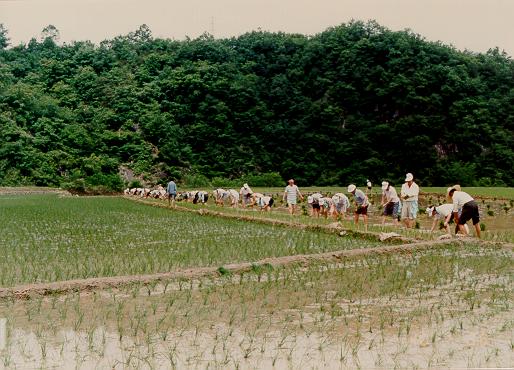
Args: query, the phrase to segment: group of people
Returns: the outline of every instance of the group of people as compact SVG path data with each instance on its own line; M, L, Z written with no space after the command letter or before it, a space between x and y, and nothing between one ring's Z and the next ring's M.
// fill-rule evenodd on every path
M274 203L273 197L253 191L246 182L241 188L239 193L233 189L226 190L221 188L215 189L212 193L215 204L221 206L228 204L232 207L238 207L240 200L242 208L256 206L265 211L270 211ZM168 183L166 191L168 200L168 204L174 206L176 199L190 201L194 203L198 203L205 204L209 198L207 191L193 191L182 193L180 195L180 199L177 190L177 184L172 180Z
M480 238L481 234L479 209L477 202L467 193L462 191L460 185L455 185L447 189L447 197L450 202L438 206L430 205L426 210L427 216L435 218L430 231L434 230L438 222L443 222L443 226L449 235L451 231L449 225L452 218L456 225L455 234L460 233L465 235L469 235L469 229L467 225L467 221L471 220L475 229L476 236Z
M458 184L447 189L448 203L437 206L429 206L426 211L429 217L435 217L431 232L436 228L437 220L444 219L444 228L450 233L449 223L453 219L456 224L456 233L469 235L469 229L466 224L471 219L475 229L476 236L480 238L480 217L477 203L470 195L462 191ZM387 181L383 181L381 185L382 193L381 199L382 213L382 224L386 222L386 217L392 217L394 224L398 225L401 220L407 228L412 228L416 225L416 221L419 209L418 204L420 187L415 183L413 173L407 173L399 195L394 187ZM330 198L318 193L308 196L307 202L311 207L311 215L315 217L332 215L336 220L340 217L344 219L351 203L345 194L337 193ZM354 206L354 223L358 223L361 215L366 229L368 221L368 210L372 193L372 183L367 179L367 193L357 188L355 184L348 185L347 192L353 196ZM295 214L298 197L303 200L303 195L291 179L285 189L283 199L287 202L290 214Z
M466 225L467 221L472 220L477 237L480 237L480 218L477 203L470 195L462 191L458 184L447 189L448 203L437 206L431 205L425 210L429 217L434 217L434 221L431 231L435 229L438 220L444 220L444 228L450 233L449 224L453 218L457 226L455 231L466 235L470 233ZM387 217L392 217L394 224L398 226L401 220L407 229L415 226L419 208L418 206L419 186L415 183L413 173L407 173L399 195L394 186L387 181L383 181L381 185L382 193L381 197L382 215L382 224L386 222ZM243 208L256 206L263 210L269 211L275 202L271 196L255 192L245 183L238 193L234 190L217 189L213 191L214 200L217 205L224 205L227 199L232 207L237 207L240 201ZM311 209L311 215L315 217L332 217L336 220L346 218L347 213L351 206L350 198L342 193L337 193L330 197L325 197L320 192L307 196L307 202ZM368 179L366 193L353 184L348 185L347 193L353 195L354 211L353 220L357 225L361 217L367 230L369 201L372 194L372 184ZM294 180L290 178L283 194L283 200L287 205L290 214L295 215L297 208L298 199L303 201L304 197ZM166 189L169 201L174 204L177 194L177 185L171 180ZM209 195L205 194L201 199L206 201Z

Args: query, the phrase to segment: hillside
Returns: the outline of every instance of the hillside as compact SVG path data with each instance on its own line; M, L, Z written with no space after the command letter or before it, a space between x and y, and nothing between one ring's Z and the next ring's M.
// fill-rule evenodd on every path
M430 42L409 31L393 32L373 23L354 22L333 28L313 36L280 33L252 32L232 39L215 39L208 35L183 41L156 39L145 25L133 33L97 44L83 41L60 45L56 42L59 31L49 26L40 38L25 45L8 46L8 30L0 26L0 186L26 185L57 186L81 189L94 188L119 190L124 184L120 172L151 182L166 181L170 176L192 185L250 176L255 179L266 178L266 185L280 185L280 178L295 177L301 185L328 185L389 179L394 182L402 180L405 172L413 172L424 186L458 183L469 186L514 185L514 61L496 49L484 54L459 51L447 45Z

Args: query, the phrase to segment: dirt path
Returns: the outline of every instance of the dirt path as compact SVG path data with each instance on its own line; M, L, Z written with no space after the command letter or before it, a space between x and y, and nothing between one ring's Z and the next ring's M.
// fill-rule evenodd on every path
M22 285L8 288L0 288L0 298L12 297L19 299L27 298L33 295L43 295L58 294L82 291L98 290L119 287L136 283L146 285L168 280L185 279L192 279L210 276L220 276L219 267L199 267L178 270L170 272L144 275L105 277L72 280L46 283ZM451 244L457 244L462 245L469 242L478 242L470 240L441 240L379 247L375 248L367 248L330 252L317 254L286 256L273 258L267 258L259 261L224 265L225 271L234 274L240 274L251 270L256 265L270 265L274 267L298 264L307 265L311 263L320 262L340 261L344 259L363 256L397 254L409 254L416 251L438 248L442 248ZM487 245L493 247L492 243Z

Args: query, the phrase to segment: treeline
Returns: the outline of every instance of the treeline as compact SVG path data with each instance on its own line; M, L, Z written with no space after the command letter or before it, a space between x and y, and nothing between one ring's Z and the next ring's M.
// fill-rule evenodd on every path
M514 61L496 49L484 54L459 51L440 43L429 42L409 31L393 32L374 23L351 22L310 37L296 34L253 32L231 39L215 39L209 35L183 41L153 38L148 27L142 26L135 32L96 45L86 41L58 45L58 30L52 26L45 28L41 37L22 45L9 46L8 30L0 25L0 185L38 185L109 189L121 189L124 179L119 173L150 182L164 182L171 177L191 183L218 183L246 177L274 183L293 176L300 185L331 185L388 179L394 183L402 182L405 172L413 172L422 185L514 185Z

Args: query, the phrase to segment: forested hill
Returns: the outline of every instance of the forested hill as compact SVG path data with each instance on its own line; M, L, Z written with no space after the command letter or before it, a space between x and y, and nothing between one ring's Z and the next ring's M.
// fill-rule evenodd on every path
M443 44L430 42L411 32L392 32L374 23L353 22L329 29L315 36L279 33L251 32L237 38L215 39L208 35L183 41L154 39L145 25L133 33L94 45L89 42L57 43L58 31L52 26L46 28L40 38L25 45L8 46L8 30L0 26L0 185L33 184L37 185L120 188L119 170L127 168L148 179L165 181L171 176L194 183L253 175L257 179L262 174L279 173L282 178L295 177L301 185L327 185L388 179L398 184L406 172L413 172L422 185L514 185L514 61L496 49L484 54L459 51Z

